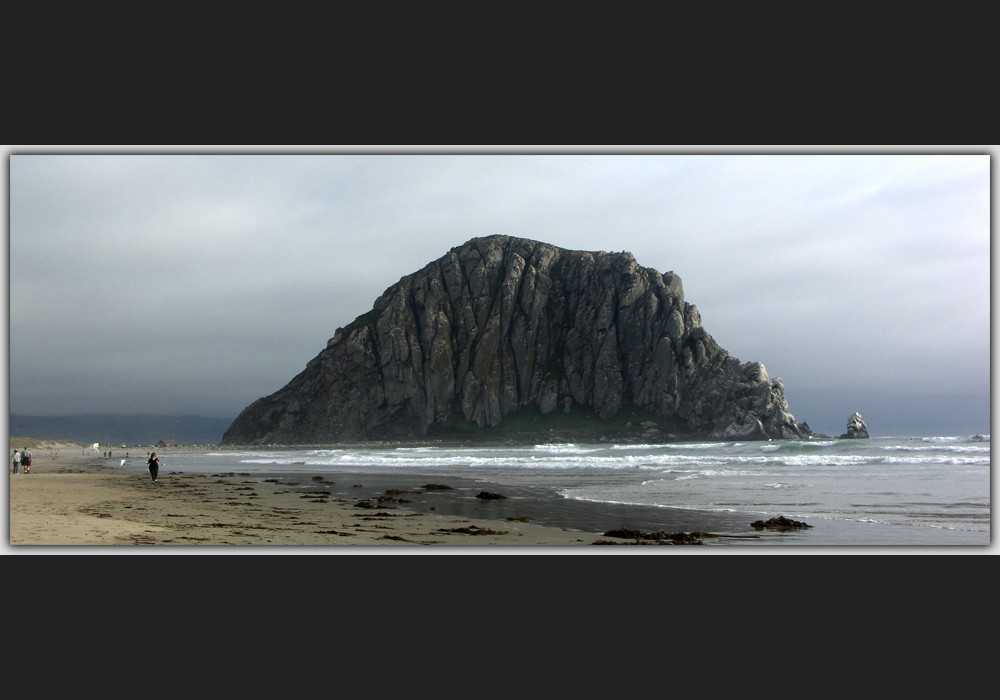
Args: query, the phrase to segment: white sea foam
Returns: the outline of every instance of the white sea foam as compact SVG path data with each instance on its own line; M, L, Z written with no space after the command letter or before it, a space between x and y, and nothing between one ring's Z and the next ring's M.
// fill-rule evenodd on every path
M601 449L599 446L581 446L570 443L564 444L547 444L537 445L531 448L533 451L545 454L570 455L581 455L594 453Z
M883 446L879 449L890 451L913 452L954 452L961 453L965 452L970 453L989 453L991 450L991 446L978 443L963 444L957 443L942 443L922 446L896 445Z
M740 465L755 465L763 467L845 467L870 464L925 465L989 465L991 457L988 448L973 446L944 449L938 447L888 446L880 450L848 454L821 452L784 452L774 445L765 445L756 453L706 453L684 454L670 451L631 453L593 448L588 450L550 449L534 452L504 452L431 450L427 451L348 451L249 453L211 453L235 459L241 464L282 466L306 464L312 467L346 467L351 466L388 469L432 467L451 468L558 469L645 470L722 468L731 471Z
M990 434L975 434L967 436L941 436L923 437L921 441L941 444L950 444L968 442L990 442Z

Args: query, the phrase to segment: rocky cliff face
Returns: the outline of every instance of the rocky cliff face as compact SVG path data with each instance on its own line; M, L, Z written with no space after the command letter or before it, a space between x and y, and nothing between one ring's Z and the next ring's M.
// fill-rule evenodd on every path
M282 389L249 405L223 435L223 444L297 444L455 435L460 430L498 435L516 419L537 426L563 426L570 415L582 418L575 428L651 437L734 439L799 438L810 433L790 415L780 379L771 379L760 362L743 363L727 354L703 328L697 308L685 302L680 277L640 266L631 254L571 251L534 241L504 236L473 239L388 288L369 311L335 333L325 349Z

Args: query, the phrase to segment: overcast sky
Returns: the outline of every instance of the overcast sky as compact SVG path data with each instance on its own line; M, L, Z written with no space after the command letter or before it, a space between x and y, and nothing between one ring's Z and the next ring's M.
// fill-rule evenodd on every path
M687 301L698 307L705 329L736 358L763 362L772 377L782 377L792 413L819 433L840 434L853 410L861 412L873 435L974 433L990 431L990 162L993 146L814 154L829 148L783 147L758 155L748 147L707 147L698 154L650 146L641 153L575 153L561 148L515 153L472 147L433 152L376 147L359 152L310 153L274 147L186 155L155 147L112 147L99 154L76 148L9 147L9 411L29 415L95 413L191 414L233 418L250 403L281 388L321 351L337 329L368 310L386 288L473 237L503 233L579 250L631 251L641 265L681 275Z

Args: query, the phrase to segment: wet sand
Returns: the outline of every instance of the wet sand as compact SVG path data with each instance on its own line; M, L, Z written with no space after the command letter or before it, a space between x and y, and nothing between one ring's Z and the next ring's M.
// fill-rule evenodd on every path
M392 545L476 546L489 545L504 547L539 545L558 548L588 545L604 538L601 533L586 533L513 520L481 519L407 510L404 503L378 500L334 497L319 484L280 485L235 474L214 475L177 473L161 468L159 483L152 483L148 474L108 467L101 454L81 454L78 447L33 450L34 462L30 473L11 474L9 465L9 545L54 547L143 545L260 546L361 547ZM157 450L162 457L171 450Z

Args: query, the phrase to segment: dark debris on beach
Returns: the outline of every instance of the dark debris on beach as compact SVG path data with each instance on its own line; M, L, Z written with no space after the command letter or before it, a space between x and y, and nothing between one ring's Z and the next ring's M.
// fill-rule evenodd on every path
M700 531L690 532L678 532L668 533L664 531L648 532L627 528L614 529L602 533L606 537L616 538L616 540L597 540L592 544L599 545L612 545L625 544L642 545L649 544L672 545L702 545L705 538L714 538L719 536Z
M508 533L508 531L498 530L494 530L487 528L481 528L474 525L469 525L471 526L452 528L441 528L437 531L442 532L473 535L503 535Z

